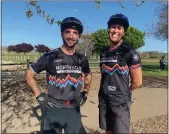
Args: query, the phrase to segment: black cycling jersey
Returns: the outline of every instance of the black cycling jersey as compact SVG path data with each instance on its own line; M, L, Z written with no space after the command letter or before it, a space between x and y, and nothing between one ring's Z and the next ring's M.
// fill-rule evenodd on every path
M42 56L35 62L30 65L30 66L34 72L38 74L39 73L44 70L46 70L48 86L48 90L49 94L57 99L66 101L68 100L72 100L80 96L80 92L83 84L83 79L82 74L85 73L90 73L89 65L88 62L87 58L83 55L77 52L76 52L72 55L68 55L63 52L60 48L57 49L47 53Z
M137 52L135 50L124 43L117 48L113 50L109 50L109 47L104 48L101 52L100 57L101 78L101 83L100 87L99 96L104 96L108 99L110 99L113 104L114 102L114 105L122 103L131 100L131 93L129 87L129 70L131 69L140 68L141 66L141 59Z

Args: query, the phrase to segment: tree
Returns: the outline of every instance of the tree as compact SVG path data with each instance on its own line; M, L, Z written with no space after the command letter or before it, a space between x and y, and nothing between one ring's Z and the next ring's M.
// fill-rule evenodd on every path
M21 44L19 44L15 45L15 52L20 53L22 53L27 54L27 53L32 51L34 48L31 44L23 43Z
M97 32L92 33L92 37L94 42L94 51L93 49L94 53L99 54L101 49L110 44L110 41L109 41L107 29L100 29L96 31Z
M145 33L131 26L130 26L127 31L124 37L124 42L128 43L130 45L134 48L137 49L145 45L145 39L144 41L145 37Z
M7 48L8 53L9 52L12 52L13 51L14 53L15 49L15 45L9 45Z
M44 17L48 23L48 24L52 25L50 24L57 24L58 26L62 23L61 22L60 20L55 21L55 17L51 17L50 15L46 13L44 9L41 9L40 5L38 5L38 1L36 0L29 0L27 3L26 1L28 10L26 12L26 16L29 18L33 17L34 13L33 12L29 6L36 8L36 11L37 15L40 15ZM146 1L142 1L138 0L135 2L135 6L138 7L144 3ZM101 0L97 0L93 1L97 4L97 8L100 9L101 7ZM123 1L125 0L118 0L119 2L119 4L121 7L122 8L125 10L128 9L123 5Z
M77 51L78 51L88 57L90 57L92 55L93 47L94 43L92 38L91 35L92 34L87 33L86 34L82 34L79 42L79 45L77 45Z
M43 53L44 53L49 51L50 49L46 46L42 44L37 44L39 45L35 45L36 51L39 52L40 56L42 52Z
M153 22L152 23L151 32L150 30L150 35L151 35L157 39L162 40L168 40L168 3L167 1L165 2L161 2L160 8L159 6L155 11L155 16L157 16L157 19Z
M130 26L127 31L124 37L124 42L128 43L131 46L136 49L137 49L145 45L144 39L145 35L145 33L131 26ZM92 37L94 41L94 52L97 54L99 54L102 48L104 48L104 47L109 45L110 43L109 37L108 34L107 29L101 29L99 30L95 31L97 32L92 33Z

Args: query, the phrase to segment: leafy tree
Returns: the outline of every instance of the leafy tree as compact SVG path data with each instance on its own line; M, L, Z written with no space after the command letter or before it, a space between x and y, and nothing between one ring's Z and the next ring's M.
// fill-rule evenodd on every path
M15 45L15 52L20 53L22 53L27 54L27 53L32 51L34 48L31 44L23 43L21 44L19 44Z
M94 53L99 54L101 49L110 44L109 38L108 35L107 29L100 29L96 31L97 32L92 33L92 37L94 42L94 51L93 49Z
M13 51L14 53L15 49L15 45L9 45L7 48L8 53L9 52L12 52Z
M49 51L50 49L46 46L42 44L37 44L39 45L35 45L36 51L39 52L40 56L42 52L43 53L44 53Z
M145 35L145 33L131 26L130 26L127 31L124 37L124 42L128 43L131 46L136 49L137 49L145 45L144 39ZM98 30L96 32L92 33L92 37L94 41L94 52L97 54L99 54L101 49L110 44L109 36L107 30L108 29L102 29Z
M157 39L164 40L168 40L168 3L167 1L165 2L161 2L160 8L159 6L155 11L155 16L157 16L157 19L153 22L152 23L151 32L150 30L150 35L151 35Z
M83 54L88 57L90 57L92 55L93 47L94 43L92 38L91 35L92 34L87 33L86 34L82 34L79 42L79 45L77 45L77 51L81 52Z
M128 43L130 45L134 48L137 49L145 45L145 41L144 38L145 40L144 36L145 38L145 33L131 26L130 26L127 31L124 37L124 42Z

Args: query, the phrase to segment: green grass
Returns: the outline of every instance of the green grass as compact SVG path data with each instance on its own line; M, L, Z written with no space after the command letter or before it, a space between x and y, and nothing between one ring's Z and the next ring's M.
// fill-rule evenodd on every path
M166 70L162 72L156 71L144 71L143 69L143 76L147 76L158 77L168 77L168 71Z
M31 63L32 62L35 61L40 56L39 53L35 52L28 53L27 55L22 54L24 53L19 54L13 52L9 53L2 53L2 61L3 65L5 63L9 64L10 62L13 63L26 63L26 61L29 57ZM142 60L142 65L143 75L145 76L162 77L167 77L168 75L168 65L166 65L166 68L164 72L159 72L159 63L157 59L155 60L145 60L147 61ZM91 68L99 68L99 64L97 59L89 59L89 64Z
M146 76L161 77L168 77L168 65L165 66L165 70L162 72L160 71L159 73L159 65L160 67L159 63L155 62L156 63L152 62L143 62L142 65L143 75Z
M159 72L159 66L160 66L158 62L142 62L142 71L144 76L160 77L168 77L168 65L165 66L165 70L163 72ZM94 67L99 67L99 64L97 63L91 63L89 60L89 64L91 68Z

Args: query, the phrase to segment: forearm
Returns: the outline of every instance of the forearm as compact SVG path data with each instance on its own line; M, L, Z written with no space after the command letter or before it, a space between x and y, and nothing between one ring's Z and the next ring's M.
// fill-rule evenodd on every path
M131 82L130 89L132 91L136 89L136 88L140 88L142 84L141 83L137 83Z
M132 91L136 89L136 88L140 88L142 84L142 72L141 68L137 68L135 69L131 69L130 72L131 79L130 84L131 82L130 89Z
M36 98L39 94L40 96L41 91L38 86L37 82L36 82L35 78L29 78L27 77L26 79L29 86L32 90Z
M90 92L89 91L91 84L92 78L92 74L90 72L89 74L85 74L84 77L84 91Z

